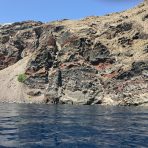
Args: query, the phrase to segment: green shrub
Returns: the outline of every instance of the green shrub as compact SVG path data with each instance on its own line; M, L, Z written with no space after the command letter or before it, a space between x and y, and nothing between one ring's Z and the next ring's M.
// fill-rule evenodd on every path
M18 77L18 81L22 83L27 79L27 76L24 74L19 74Z

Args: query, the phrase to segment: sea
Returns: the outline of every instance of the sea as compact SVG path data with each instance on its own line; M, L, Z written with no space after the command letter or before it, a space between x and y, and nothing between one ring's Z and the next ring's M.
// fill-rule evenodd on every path
M47 105L25 104L0 104L0 148L148 148L148 107L120 107L93 105L95 106L75 105Z

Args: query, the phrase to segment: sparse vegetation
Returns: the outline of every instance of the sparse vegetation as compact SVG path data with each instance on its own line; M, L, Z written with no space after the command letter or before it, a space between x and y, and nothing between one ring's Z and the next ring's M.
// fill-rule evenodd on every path
M18 77L18 81L22 83L27 79L27 76L24 74L19 74Z

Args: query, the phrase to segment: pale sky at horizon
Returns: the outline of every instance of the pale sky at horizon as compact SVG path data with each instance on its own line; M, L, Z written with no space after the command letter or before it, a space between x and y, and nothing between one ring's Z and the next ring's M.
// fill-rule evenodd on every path
M139 3L143 1L144 0L1 0L0 7L0 23L8 23L20 21L31 20L46 22L53 21L53 20L70 19L80 19L85 17L94 15L97 16L103 15L114 12L119 12L130 8L135 6Z

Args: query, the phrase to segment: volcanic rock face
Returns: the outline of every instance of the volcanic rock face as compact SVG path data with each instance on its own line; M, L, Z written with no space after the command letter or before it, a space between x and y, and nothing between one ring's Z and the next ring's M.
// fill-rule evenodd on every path
M85 104L89 105L96 104L123 105L143 105L148 103L148 6L146 1L135 8L124 12L108 15L101 17L90 17L77 21L66 20L51 22L46 24L39 22L30 21L0 26L0 68L1 72L12 65L25 58L25 57L29 57L28 63L25 69L25 74L27 78L24 82L24 102L27 102L27 98L32 98L31 102L36 102L35 98L43 96L39 103L70 104Z

